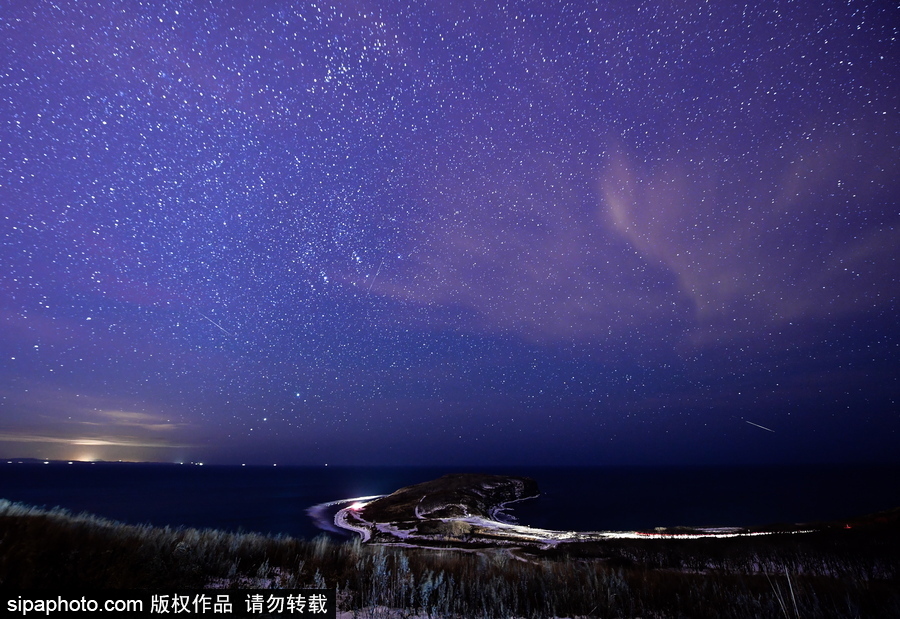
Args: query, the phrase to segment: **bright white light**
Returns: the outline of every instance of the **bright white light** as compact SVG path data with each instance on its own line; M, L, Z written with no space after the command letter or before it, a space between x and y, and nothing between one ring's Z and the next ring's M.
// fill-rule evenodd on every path
M366 505L366 503L360 502L355 502L348 507L348 509L353 510L358 510L362 508Z

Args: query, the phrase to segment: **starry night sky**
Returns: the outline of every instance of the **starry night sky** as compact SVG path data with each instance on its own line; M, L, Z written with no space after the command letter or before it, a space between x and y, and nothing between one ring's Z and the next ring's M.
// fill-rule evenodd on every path
M22 0L0 9L0 456L20 457L309 464L619 464L888 461L900 458L900 261L900 64L897 3L766 0L746 4L690 0L530 1L78 1Z

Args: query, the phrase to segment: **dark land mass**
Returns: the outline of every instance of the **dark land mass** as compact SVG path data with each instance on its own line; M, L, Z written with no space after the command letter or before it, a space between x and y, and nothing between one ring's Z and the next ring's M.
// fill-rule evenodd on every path
M391 494L368 503L360 512L367 518L377 522L396 521L409 521L424 518L462 518L472 516L492 518L505 503L536 497L539 493L537 484L533 479L525 477L477 474L449 474L438 479L402 488Z
M748 527L660 527L648 530L579 532L538 529L509 522L500 516L507 503L539 496L537 482L526 477L474 474L452 474L430 481L402 488L391 494L339 512L335 523L361 535L363 541L371 543L451 547L478 547L489 546L530 548L556 552L574 552L581 556L590 556L591 550L620 539L650 540L654 538L685 541L691 539L720 539L792 534L807 535L816 532L862 529L872 530L896 528L900 519L900 508L872 515L854 517L842 520L799 523L771 523Z

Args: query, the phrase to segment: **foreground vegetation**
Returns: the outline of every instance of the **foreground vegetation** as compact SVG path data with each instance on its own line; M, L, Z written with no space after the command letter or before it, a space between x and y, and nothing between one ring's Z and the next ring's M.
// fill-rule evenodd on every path
M0 500L0 584L1 588L137 589L330 587L337 589L340 607L360 617L663 617L900 617L900 540L895 515L853 525L852 530L832 528L809 534L708 540L620 540L563 546L551 550L468 546L464 548L404 548L335 541L323 536L312 540L201 530L126 525L88 515L74 515L62 510L40 510Z

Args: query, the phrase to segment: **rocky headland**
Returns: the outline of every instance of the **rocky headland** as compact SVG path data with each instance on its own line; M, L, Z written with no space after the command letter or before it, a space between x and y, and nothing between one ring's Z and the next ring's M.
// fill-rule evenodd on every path
M365 503L356 503L338 512L334 521L338 526L359 533L364 540L384 543L442 541L476 541L477 537L486 535L496 540L496 536L485 530L505 524L502 513L509 503L535 497L539 494L537 483L532 479L525 477L479 474L450 474L434 480L402 488L393 493Z
M531 478L485 474L450 474L438 479L402 488L389 495L360 499L336 513L333 521L338 527L357 533L363 541L382 544L471 548L490 546L542 549L582 546L617 539L683 539L726 538L783 535L842 529L865 528L897 522L898 510L836 522L784 523L747 527L661 527L648 530L620 531L560 531L536 528L516 523L503 516L507 504L539 496L538 484Z

